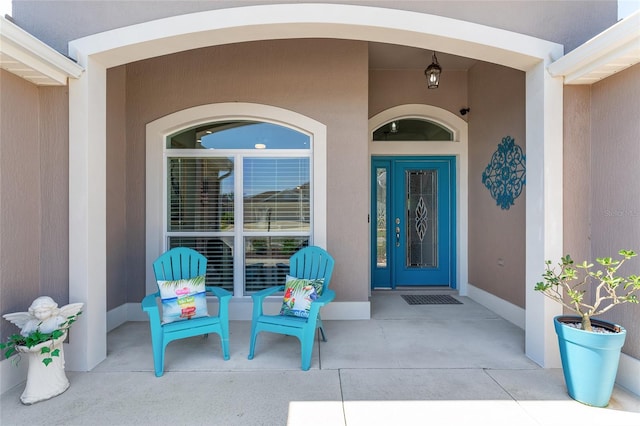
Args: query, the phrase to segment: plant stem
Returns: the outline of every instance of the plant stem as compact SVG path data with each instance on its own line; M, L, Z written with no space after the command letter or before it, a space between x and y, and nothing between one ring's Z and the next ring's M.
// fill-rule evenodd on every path
M582 315L581 320L582 330L586 331L591 332L593 331L591 322L590 317L588 314L586 315Z

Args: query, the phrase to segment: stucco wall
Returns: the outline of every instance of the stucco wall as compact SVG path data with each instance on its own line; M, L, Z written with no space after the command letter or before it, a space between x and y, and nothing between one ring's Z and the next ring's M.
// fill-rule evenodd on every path
M619 249L632 249L640 253L640 170L640 122L640 65L636 65L592 86L591 134L591 184L592 188L591 209L592 232L591 237L593 258L615 255ZM636 358L640 358L640 333L637 328L640 323L640 305L628 304L614 309L601 317L630 328L623 351ZM640 275L640 259L634 258L621 273Z
M563 207L564 211L563 226L563 254L570 254L575 260L589 259L591 254L591 226L590 222L591 188L591 86L565 86L563 102L564 113L563 138Z
M525 304L525 207L526 186L509 210L501 209L482 182L482 173L490 162L493 154L504 137L511 136L526 154L525 125L525 73L508 68L480 62L469 70L469 196L469 283L496 296L523 308Z
M367 92L367 43L347 41L306 39L246 43L195 50L126 65L126 214L128 266L127 271L127 297L129 302L139 302L144 294L145 252L145 125L161 116L196 105L223 102L250 102L267 104L295 111L326 124L328 136L327 200L328 248L336 259L349 259L349 263L337 261L332 284L340 300L368 300L368 252L361 249L368 246L368 223ZM114 164L108 163L109 175L113 172ZM120 205L118 201L108 201L109 206ZM109 73L110 83L117 77ZM118 225L111 221L109 227Z
M460 108L467 106L467 72L462 70L443 70L440 87L436 90L428 90L424 73L424 69L394 70L386 70L374 69L369 71L369 116L371 117L385 110L395 106L407 104L420 104L436 106L447 110L458 116Z
M555 1L526 0L508 2L471 0L463 1L400 1L364 0L360 1L330 0L322 3L336 3L401 9L453 18L526 34L565 45L566 52L571 50L615 23L617 19L617 2L610 0L595 0L579 1L575 0ZM164 17L215 9L277 3L299 3L293 0L276 1L246 0L187 1L183 0L165 1L130 0L125 2L115 2L106 0L70 1L13 0L13 16L18 24L62 53L67 53L67 43L71 40L95 33Z
M34 85L1 69L0 74L1 95L0 100L0 127L2 131L0 149L0 314L25 310L35 297L48 294L61 304L68 302L68 183L68 167L66 138L68 118L66 89L54 88L39 89ZM9 322L1 321L2 336L17 331Z
M39 136L40 208L39 212L41 221L40 276L41 294L49 295L61 305L67 304L69 296L69 164L69 153L68 136L69 132L68 95L68 87L39 87L39 120L40 132Z

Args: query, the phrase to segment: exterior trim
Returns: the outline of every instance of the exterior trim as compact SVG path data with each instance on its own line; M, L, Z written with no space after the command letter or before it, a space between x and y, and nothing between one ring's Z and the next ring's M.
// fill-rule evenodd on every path
M436 45L439 51L495 63L525 71L531 69L543 58L562 56L563 49L561 45L533 37L456 19L416 12L376 7L333 4L278 4L228 8L199 12L155 20L95 34L69 42L70 56L83 64L83 56L92 56L108 68L136 61L197 48L256 40L326 37L342 39L375 41L430 49ZM158 43L159 39L172 39L171 43Z
M551 75L555 77L564 77L564 83L568 85L573 84L585 84L589 85L615 74L640 62L640 11L637 11L559 59L550 65L548 69Z
M83 73L83 68L5 18L0 16L0 67L37 85L48 86L67 86L67 78L78 78Z
M621 353L617 375L616 379L616 383L621 386L638 395L640 395L640 360L637 359L623 353Z
M483 290L469 283L468 288L468 296L473 300L477 302L523 330L525 329L525 310L522 308Z

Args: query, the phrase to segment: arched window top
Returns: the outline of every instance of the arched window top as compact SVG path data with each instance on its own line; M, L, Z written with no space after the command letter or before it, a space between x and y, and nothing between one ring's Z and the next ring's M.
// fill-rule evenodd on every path
M373 135L373 141L454 141L454 136L453 131L436 122L420 118L403 118L390 121L374 130Z
M167 138L167 149L174 149L265 149L269 150L280 149L310 150L311 140L309 135L287 127L271 123L265 122L242 120L231 120L208 123L173 134Z

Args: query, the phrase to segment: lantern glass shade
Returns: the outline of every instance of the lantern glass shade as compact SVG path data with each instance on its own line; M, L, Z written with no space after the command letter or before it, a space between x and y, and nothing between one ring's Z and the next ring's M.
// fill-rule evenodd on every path
M433 60L432 64L428 66L424 72L427 79L428 87L430 89L434 89L438 88L439 84L440 76L442 69L439 65L434 51L433 56Z

